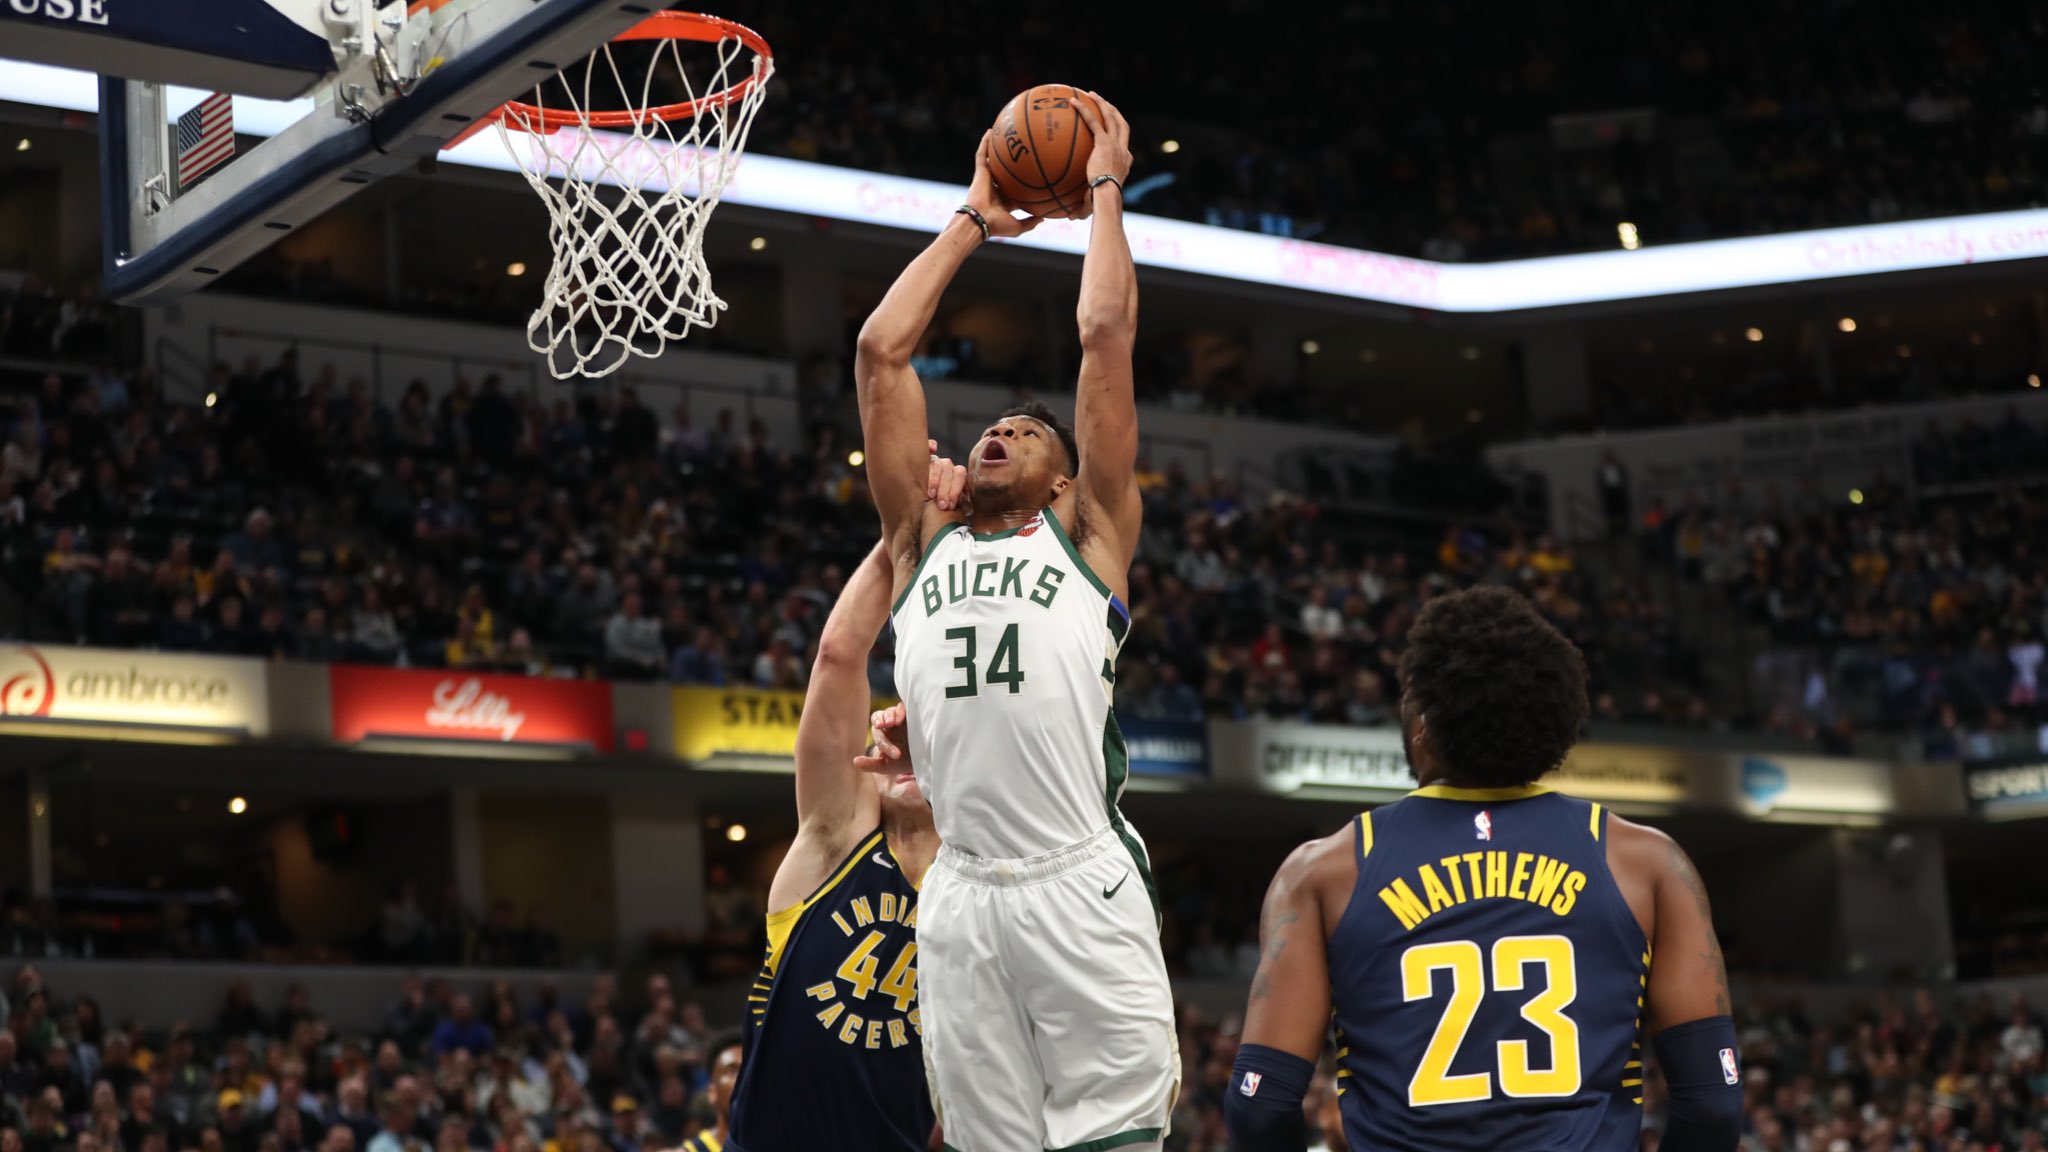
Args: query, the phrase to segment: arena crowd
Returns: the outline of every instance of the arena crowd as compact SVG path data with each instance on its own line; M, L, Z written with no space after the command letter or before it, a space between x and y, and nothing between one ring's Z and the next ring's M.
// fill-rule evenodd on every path
M25 964L0 989L0 1147L16 1152L658 1152L719 1123L730 1086L715 1083L707 1068L736 1039L713 1029L703 1005L654 973L630 996L611 975L598 976L588 997L574 1003L549 982L522 989L500 980L468 987L395 975L386 1018L374 1029L337 1028L298 984L273 1005L259 1003L245 983L231 986L212 1020L107 1020L91 996L68 995ZM1738 997L1737 1014L1745 1071L1745 1152L2040 1152L2048 1132L2048 1082L2040 1012L2023 996L1942 999L1924 991L1884 993L1822 1020L1784 997ZM1168 1147L1179 1152L1226 1152L1220 1100L1236 1050L1238 1018L1183 1005L1180 1012L1183 1089ZM1314 1149L1342 1150L1328 1062L1305 1100ZM1653 1065L1646 1077L1644 1148L1654 1149L1663 1120L1663 1085Z

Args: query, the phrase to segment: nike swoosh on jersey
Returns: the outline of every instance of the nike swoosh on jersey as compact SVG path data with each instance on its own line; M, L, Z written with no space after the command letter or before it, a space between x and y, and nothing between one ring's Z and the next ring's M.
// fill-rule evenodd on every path
M883 867L894 869L895 865L892 861L886 858L885 852L881 851L876 851L871 858L872 860Z
M1124 874L1114 886L1104 888L1102 894L1105 899L1113 898L1128 879L1130 874L1129 870L1126 870Z

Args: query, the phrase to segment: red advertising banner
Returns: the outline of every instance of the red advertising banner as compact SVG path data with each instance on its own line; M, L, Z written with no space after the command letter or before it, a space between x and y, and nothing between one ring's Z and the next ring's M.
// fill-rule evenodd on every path
M611 686L606 682L551 679L436 670L409 670L337 665L329 669L333 733L336 743L353 744L372 736L581 746L606 754L614 749L614 725Z

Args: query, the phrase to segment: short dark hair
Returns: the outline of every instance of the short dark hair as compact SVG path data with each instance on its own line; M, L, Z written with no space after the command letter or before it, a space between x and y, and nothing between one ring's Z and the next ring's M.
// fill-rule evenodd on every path
M1015 405L1001 413L998 418L1027 417L1042 423L1052 430L1065 450L1067 459L1065 473L1069 478L1077 475L1079 455L1077 441L1074 433L1051 407L1040 401L1034 400Z
M1587 714L1586 669L1581 651L1538 613L1525 597L1502 587L1482 587L1439 596L1426 605L1410 631L1398 666L1402 688L1426 723L1429 742L1452 783L1479 788L1529 785L1561 764L1576 740Z
M744 1035L739 1029L727 1029L714 1034L708 1040L705 1051L705 1068L708 1070L715 1065L720 1054L730 1048L740 1048L744 1050Z

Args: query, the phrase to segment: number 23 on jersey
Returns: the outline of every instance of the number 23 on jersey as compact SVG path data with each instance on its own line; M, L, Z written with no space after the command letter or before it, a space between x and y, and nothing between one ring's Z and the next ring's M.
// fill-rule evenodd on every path
M1442 941L1409 947L1401 956L1403 999L1409 1003L1437 998L1436 972L1448 971L1448 1000L1408 1088L1411 1107L1484 1101L1493 1098L1496 1082L1502 1095L1514 1098L1563 1097L1578 1094L1582 1081L1578 1025L1563 1011L1576 999L1577 983L1572 941L1561 935L1503 937L1493 942L1490 959L1491 991L1501 993L1525 992L1527 966L1542 968L1542 985L1520 1004L1520 1016L1545 1034L1550 1048L1549 1067L1533 1067L1529 1041L1521 1039L1497 1041L1493 1070L1452 1075L1450 1070L1489 990L1488 956L1479 943L1469 940Z

